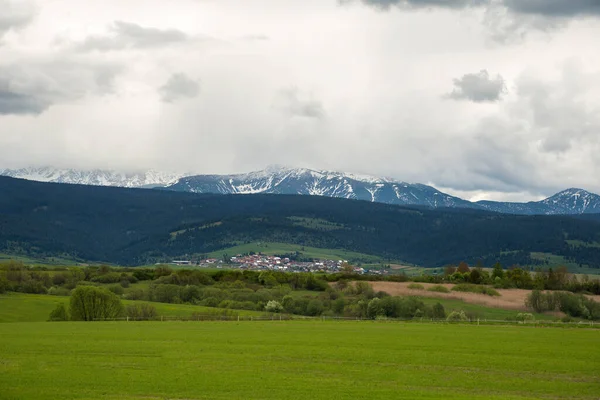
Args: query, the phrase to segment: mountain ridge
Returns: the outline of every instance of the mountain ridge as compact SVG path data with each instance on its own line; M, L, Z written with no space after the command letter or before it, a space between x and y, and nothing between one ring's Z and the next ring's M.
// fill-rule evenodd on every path
M484 200L473 202L450 195L428 185L417 183L410 183L391 178L304 168L293 168L277 165L272 165L262 170L239 174L217 175L197 175L166 173L150 170L144 172L126 173L110 170L95 170L59 169L49 167L0 170L0 175L45 182L66 183L133 188L161 188L166 190L196 193L229 194L294 194L343 198L396 205L422 206L434 208L464 208L490 211L507 214L534 215L572 215L600 213L600 196L580 188L569 188L543 200L527 202L503 202Z
M259 194L242 196L234 195L198 194L173 191L46 183L0 176L0 253L17 254L33 258L66 257L83 260L97 260L124 265L144 265L176 259L187 259L247 243L283 243L327 249L343 249L376 256L383 260L404 262L426 267L438 267L463 261L473 264L493 265L498 261L505 265L542 266L548 262L565 263L596 269L600 268L600 220L593 214L578 216L520 216L494 213L472 209L437 209L364 202L321 196Z

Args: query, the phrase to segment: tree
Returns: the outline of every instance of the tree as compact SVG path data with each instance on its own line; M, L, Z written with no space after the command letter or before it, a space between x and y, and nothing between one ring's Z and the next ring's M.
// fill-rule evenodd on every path
M446 318L446 314L444 306L440 303L439 302L434 305L432 310L433 312L433 318L436 319L444 319Z
M282 304L277 301L273 300L269 301L268 301L265 307L265 311L270 312L277 313L279 313L284 310Z
M525 303L527 307L531 308L535 311L539 313L543 312L547 310L547 306L544 300L544 296L541 291L536 289L531 292L527 298Z
M505 278L504 277L504 271L501 264L500 263L496 263L494 266L492 274L492 279L494 279L497 277L499 277L501 279Z
M127 317L135 319L151 319L157 317L157 311L154 305L147 303L128 305L125 310Z
M60 303L55 308L50 314L49 319L49 321L65 321L69 320L69 317L66 308L64 304Z
M470 269L467 263L465 262L461 262L458 267L456 271L460 273L463 274L470 272Z
M107 319L116 318L122 315L123 311L123 306L118 296L108 290L108 289L90 286L80 286L75 289L72 294L70 300L70 312L72 320L85 321L90 321L98 319Z
M464 311L460 310L462 311L454 311L449 314L447 318L448 323L449 322L456 322L467 321L468 319Z

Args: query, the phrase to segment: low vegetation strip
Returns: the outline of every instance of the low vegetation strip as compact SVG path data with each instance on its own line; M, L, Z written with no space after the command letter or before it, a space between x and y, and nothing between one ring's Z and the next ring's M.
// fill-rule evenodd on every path
M162 322L36 323L0 324L0 383L3 398L50 399L141 399L177 398L184 399L358 399L412 399L417 398L438 399L596 399L600 390L600 351L597 331L572 329L537 329L515 326L492 327L484 326L373 323L369 322L324 322L319 320L245 323L166 323ZM460 337L479 340L456 340Z

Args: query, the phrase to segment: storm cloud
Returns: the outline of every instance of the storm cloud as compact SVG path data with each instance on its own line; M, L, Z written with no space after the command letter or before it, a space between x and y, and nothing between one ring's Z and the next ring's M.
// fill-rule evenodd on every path
M454 80L454 90L444 97L455 100L468 100L476 103L493 102L500 101L506 90L505 82L502 76L498 75L491 77L487 70L483 70L478 73L465 74L460 78Z
M113 80L121 69L115 65L93 65L64 61L51 61L49 62L32 63L25 66L14 64L0 67L0 115L25 115L29 114L36 115L42 113L55 104L75 101L89 95L103 95L111 92L113 88Z

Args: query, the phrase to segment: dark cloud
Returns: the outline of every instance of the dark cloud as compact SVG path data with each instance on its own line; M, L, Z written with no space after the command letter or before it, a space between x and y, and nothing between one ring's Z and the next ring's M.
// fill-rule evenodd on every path
M158 91L163 102L172 103L180 99L189 98L194 98L198 96L200 92L200 84L183 73L177 73L172 75L164 85L160 87Z
M7 115L12 114L16 115L31 114L40 114L51 105L49 102L43 99L37 98L33 95L17 93L4 89L0 88L0 115Z
M274 107L291 116L311 118L319 119L325 117L325 111L322 103L309 96L305 96L296 88L288 88L280 91L277 96Z
M35 16L35 10L31 3L27 1L0 0L0 38L6 33L11 30L14 30L22 28L30 24Z
M338 0L340 4L361 3L380 10L388 11L394 8L402 10L414 10L440 8L460 10L470 8L478 8L485 11L484 23L487 27L489 35L496 42L512 42L521 40L532 31L550 32L564 26L574 19L590 17L600 17L600 0Z
M600 16L600 0L503 0L502 4L513 13L520 14L527 14L548 17L556 17L560 18L567 17L590 16Z
M489 0L359 0L364 4L384 10L388 10L392 7L397 7L403 9L437 8L452 8L457 9L478 6L488 3ZM341 4L354 2L354 0L340 0Z
M109 28L109 34L102 36L97 35L88 37L81 43L76 46L78 50L85 51L90 51L94 50L101 51L107 51L128 49L133 48L140 49L157 48L188 41L191 38L185 33L175 29L168 29L164 30L150 27L145 27L132 23L120 21L115 21Z
M487 70L483 70L478 73L470 74L466 74L462 77L458 79L454 79L454 90L445 97L456 100L466 100L478 103L489 102L495 102L501 100L502 96L506 91L506 87L504 79L499 75L491 78Z
M37 115L42 113L55 104L78 100L90 94L106 94L112 92L113 80L120 70L117 66L80 64L75 62L28 63L26 67L22 65L10 65L0 67L0 115L25 115L29 114Z

